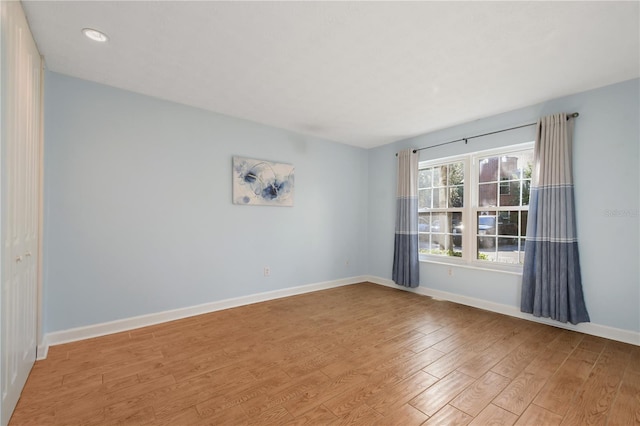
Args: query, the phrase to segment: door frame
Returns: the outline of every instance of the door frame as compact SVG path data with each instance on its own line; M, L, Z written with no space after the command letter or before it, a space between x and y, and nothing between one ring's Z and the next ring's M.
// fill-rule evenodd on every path
M39 192L38 197L38 256L36 286L37 299L36 304L36 340L37 344L36 353L36 360L41 360L46 358L48 349L45 339L43 327L44 322L43 303L43 259L44 251L43 247L44 229L44 123L44 93L45 75L44 57L40 54L40 93L39 97L40 103L39 107L40 111L39 117L40 121L39 126L38 154L39 158L38 177Z
M45 69L43 56L38 52L39 64L39 90L37 104L39 115L37 124L37 135L36 145L37 153L35 177L38 186L36 206L37 236L36 234L37 252L35 293L35 339L35 348L36 359L44 359L47 354L40 349L47 346L41 346L45 339L44 330L43 297L43 257L44 251L43 247L44 229L44 95ZM3 201L5 181L2 177L6 169L6 159L5 159L7 143L4 132L0 132L0 204L4 212L6 208ZM0 127L5 128L6 109L10 107L5 103L7 86L13 82L4 81L6 76L2 74L7 72L8 68L3 65L0 70L0 97L4 100L0 102ZM0 276L10 266L5 263L6 250L3 240L0 244ZM21 2L9 2L17 6L24 19L28 36L33 39ZM10 419L12 413L4 413L5 408L0 403L0 419ZM1 323L4 315L3 309L2 292L0 292L0 329L5 325ZM2 19L6 18L5 13L8 13L7 4L2 0ZM7 372L0 366L0 376ZM4 38L9 34L5 33L0 38ZM4 286L4 282L0 282L0 287ZM3 45L6 40L1 40Z

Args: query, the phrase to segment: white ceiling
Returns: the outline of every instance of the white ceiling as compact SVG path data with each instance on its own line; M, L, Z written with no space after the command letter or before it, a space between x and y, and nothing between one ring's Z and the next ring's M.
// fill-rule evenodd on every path
M30 26L49 70L294 131L362 147L372 147L566 95L640 76L640 2L186 2L22 1ZM107 32L111 40L104 46L87 40L80 31L87 26Z

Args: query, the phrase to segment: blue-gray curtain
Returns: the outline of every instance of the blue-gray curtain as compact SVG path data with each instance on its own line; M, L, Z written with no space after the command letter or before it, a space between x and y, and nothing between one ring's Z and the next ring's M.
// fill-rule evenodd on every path
M590 321L583 297L576 228L572 168L572 148L573 120L567 121L566 114L558 114L541 118L537 124L537 133L534 151L534 163L525 249L525 258L522 283L521 311L540 317L547 317L564 323L569 322L573 324Z
M395 236L393 270L392 275L393 281L399 285L410 287L417 287L419 283L418 225L418 160L419 154L413 152L413 148L398 152L398 165Z

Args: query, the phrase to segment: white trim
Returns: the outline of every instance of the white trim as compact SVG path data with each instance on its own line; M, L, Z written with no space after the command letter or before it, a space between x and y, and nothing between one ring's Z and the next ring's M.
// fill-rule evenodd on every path
M592 323L585 323L577 325L565 324L548 319L535 317L521 312L515 307L466 296L451 293L420 286L416 288L408 288L396 285L393 281L375 276L358 276L348 278L300 286L234 298L188 307L129 318L104 323L47 333L38 347L38 360L46 359L49 347L62 344L115 333L198 315L275 299L359 283L368 282L452 302L562 328L632 344L640 346L640 333Z
M497 155L508 154L521 151L532 150L535 148L535 141L530 141L517 144L498 147L480 151L470 152L464 155L470 155L474 157L474 161L492 157Z
M38 359L46 359L49 347L56 345L132 330L138 328L222 310L280 298L360 283L367 280L363 275L347 278L287 288L228 299L177 309L118 320L60 331L46 333L38 347Z
M503 273L513 275L522 276L523 272L523 265L507 264L506 263L502 264L489 263L490 267L486 267L487 262L479 261L471 261L467 262L453 257L446 257L442 259L420 258L419 261L423 263L435 264L482 271ZM496 267L500 265L500 269Z
M429 168L434 167L445 165L456 162L469 162L469 153L464 154L460 154L451 156L435 158L436 159L430 159L419 161L419 169Z
M640 332L633 331L592 323L583 323L576 325L568 323L563 323L546 318L537 317L522 312L514 306L507 305L476 298L428 288L421 286L414 288L408 288L397 285L391 280L373 276L365 276L366 281L385 286L431 297L435 299L445 300L519 318L548 325L596 336L631 344L640 346Z
M39 137L38 154L39 158L38 197L38 260L37 266L36 315L36 335L37 341L43 341L43 327L44 323L43 316L43 276L44 272L43 268L44 250L43 240L44 238L44 101L45 67L44 58L41 54L40 85ZM37 344L36 351L36 359L46 359L46 348L42 348ZM41 350L45 355L41 358Z

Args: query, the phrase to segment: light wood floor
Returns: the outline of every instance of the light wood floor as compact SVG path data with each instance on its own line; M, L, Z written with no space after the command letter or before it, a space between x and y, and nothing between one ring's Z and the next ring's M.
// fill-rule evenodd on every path
M382 425L565 425L640 425L640 347L555 328L384 287L365 283L232 309L104 337L52 347L47 359L36 363L9 425L239 425L243 424Z

